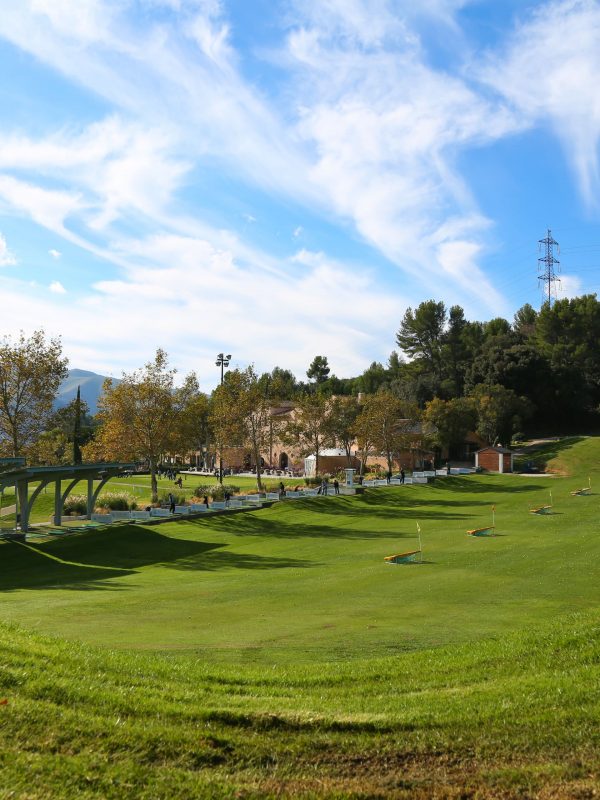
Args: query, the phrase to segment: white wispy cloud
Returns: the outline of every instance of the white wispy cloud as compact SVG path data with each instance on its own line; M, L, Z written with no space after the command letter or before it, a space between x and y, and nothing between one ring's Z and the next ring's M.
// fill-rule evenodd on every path
M393 333L405 308L393 297L378 289L367 269L354 271L320 253L302 252L290 260L280 275L265 271L259 263L240 263L230 251L216 248L209 242L188 237L160 234L143 240L120 241L121 253L132 261L119 280L98 280L92 291L81 293L69 312L69 329L64 331L64 312L60 290L53 298L43 292L43 287L26 291L17 281L7 286L3 294L3 325L23 327L23 320L35 320L35 325L43 325L49 333L64 333L65 347L73 363L83 363L101 371L127 369L140 364L159 346L177 356L177 366L184 371L199 369L205 387L215 384L214 355L225 346L234 354L234 363L244 366L254 362L259 370L267 370L278 364L292 369L302 377L316 352L326 352L333 369L339 375L357 374L379 353L384 342L383 358L393 347ZM97 319L102 319L102 334L99 340Z
M292 32L288 40L288 57L297 61L302 115L298 131L314 148L316 157L311 175L340 216L352 219L361 235L403 270L409 270L431 288L439 284L440 275L448 276L448 253L468 255L452 273L463 292L475 294L486 306L498 308L503 300L485 277L478 261L491 221L485 219L454 166L457 153L466 148L492 141L520 128L521 122L502 105L492 105L459 77L429 68L417 42L407 37L399 42L373 41L366 50L362 41L338 35L342 8L336 18L310 13L305 26ZM463 229L459 236L450 228ZM359 4L366 13L369 6Z
M55 294L66 294L66 290L64 287L59 281L55 280L55 281L51 282L49 286L49 291Z
M52 256L53 259L57 260L61 258L61 252L55 249L51 249L47 252Z
M0 267L5 266L12 266L17 263L16 258L13 253L9 249L5 238L0 232Z
M597 89L600 70L600 4L594 0L560 0L539 5L517 28L502 52L489 54L487 63L478 70L479 77L514 105L519 115L531 125L547 123L561 142L576 176L581 194L588 206L597 208L600 203L600 173L598 157L598 147L600 136L600 97Z
M5 197L12 193L17 200L22 194L17 193L15 180L5 173L15 174L35 172L40 177L68 180L71 187L72 204L58 203L52 225L56 226L58 218L85 206L88 224L93 228L103 228L122 214L132 211L152 217L161 212L180 185L189 165L185 160L169 155L173 144L165 130L149 129L141 125L125 121L114 115L79 131L59 131L48 137L35 140L23 134L0 135L0 173L4 172ZM78 204L77 196L86 200ZM37 208L40 204L39 197L35 203Z
M573 298L581 295L583 289L582 280L577 276L564 274L560 276L559 282L555 284L556 288L556 293L559 298Z

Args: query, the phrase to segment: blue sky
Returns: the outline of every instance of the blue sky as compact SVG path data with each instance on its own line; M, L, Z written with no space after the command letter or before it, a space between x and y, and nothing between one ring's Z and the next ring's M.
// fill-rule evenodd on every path
M181 372L197 371L206 390L217 382L216 352L232 352L234 366L289 367L301 378L315 354L325 354L337 376L358 375L372 360L386 361L405 309L431 298L462 305L470 320L512 315L526 301L538 308L543 297L537 281L538 242L549 227L561 246L560 298L600 289L600 171L598 161L600 126L600 3L592 0L546 2L467 0L121 0L24 0L3 5L0 30L0 335L43 327L51 335L61 335L72 366L117 375L146 363L161 346Z

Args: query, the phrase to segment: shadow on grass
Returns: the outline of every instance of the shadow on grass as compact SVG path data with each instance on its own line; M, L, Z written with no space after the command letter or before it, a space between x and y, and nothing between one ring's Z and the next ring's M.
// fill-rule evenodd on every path
M17 543L2 545L1 556L3 569L0 575L0 592L6 592L27 589L57 589L92 590L115 589L122 590L128 587L122 584L110 584L111 579L122 578L133 574L132 570L90 566L49 558L46 553L38 549L39 545L32 547L25 547Z
M287 558L270 557L239 553L228 551L220 551L215 550L202 556L184 558L170 564L169 568L182 571L197 571L210 572L230 569L253 570L296 569L303 569L320 566L319 562Z
M485 493L494 495L503 494L525 494L548 488L547 483L539 483L506 484L494 481L482 481L473 476L473 478L464 478L458 476L447 479L436 480L435 489L439 491L474 493ZM473 505L475 504L465 499L464 505Z
M324 500L304 501L309 505L303 506L308 510L315 513L333 516L364 517L373 518L375 514L380 518L398 518L399 514L405 515L406 509L437 506L452 508L463 508L467 506L488 505L488 501L483 500L472 502L468 502L459 499L453 500L441 499L437 496L424 497L413 495L411 489L397 491L372 489L354 498L340 497L328 501ZM446 512L440 511L439 518L444 517Z
M577 436L563 438L557 441L533 445L523 448L523 453L515 458L515 464L516 468L523 468L528 462L532 462L538 469L545 469L547 462L552 460L557 457L560 453L570 449L584 440L584 437Z
M0 576L0 591L12 591L22 589L124 590L131 587L121 582L115 584L113 580L133 575L139 568L152 565L161 565L168 569L181 570L216 571L222 569L258 569L303 568L315 566L314 562L295 559L243 554L228 551L218 552L227 546L221 542L210 542L176 538L136 526L125 526L114 530L91 533L58 541L31 544L9 543L2 545L2 572Z
M313 507L303 515L296 515L288 520L279 516L273 518L266 515L250 517L243 515L215 518L211 527L212 531L227 535L245 537L264 537L276 539L311 538L354 540L413 538L414 534L408 534L392 530L383 530L374 525L369 528L359 527L343 527L325 522L321 525L307 522ZM402 515L396 512L385 515L378 513L379 519L394 519L400 526L408 520L448 519L448 514L423 511L403 511ZM470 519L470 515L453 515L451 520ZM202 524L205 520L189 520L187 524ZM360 514L349 515L356 517Z

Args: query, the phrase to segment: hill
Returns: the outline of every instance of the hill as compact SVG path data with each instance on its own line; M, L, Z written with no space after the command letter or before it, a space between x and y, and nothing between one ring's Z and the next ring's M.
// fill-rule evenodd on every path
M125 525L45 542L1 544L0 700L2 761L0 798L211 798L215 797L458 798L591 798L600 788L600 609L600 540L597 535L600 440L569 440L546 456L566 477L480 475L439 479L430 486L382 487L359 496L299 500L248 513L147 526ZM416 521L421 525L425 563L405 567L384 565L382 556L416 546ZM464 531L488 522L494 504L498 536L475 540ZM552 491L554 514L535 518L527 509L548 501ZM590 478L593 493L585 498L570 495Z
M92 415L97 412L97 402L102 390L102 384L107 377L90 371L78 369L71 369L66 379L61 383L55 403L55 408L62 408L75 399L77 391L77 387L81 386L81 397L87 404ZM119 379L113 379L115 383L119 383Z

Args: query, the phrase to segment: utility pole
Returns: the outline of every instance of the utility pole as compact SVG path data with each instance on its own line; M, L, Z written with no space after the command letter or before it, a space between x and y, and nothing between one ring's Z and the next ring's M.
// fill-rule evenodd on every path
M538 249L545 249L545 256L538 258L539 266L542 274L538 274L538 282L542 282L546 284L547 298L549 305L551 305L552 299L552 288L554 283L560 281L553 266L557 265L557 272L560 271L560 263L554 256L554 246L559 253L559 245L552 236L550 229L547 229L547 236L543 239L539 240Z

